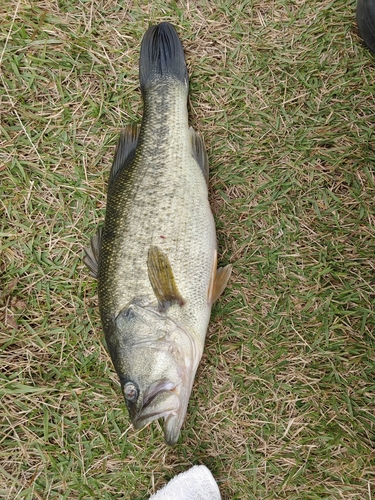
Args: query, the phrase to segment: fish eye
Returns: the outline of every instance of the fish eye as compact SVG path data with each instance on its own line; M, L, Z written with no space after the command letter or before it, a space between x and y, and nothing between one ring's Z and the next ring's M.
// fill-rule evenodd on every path
M125 399L130 402L134 402L137 400L138 396L138 390L136 386L133 382L127 382L124 386L123 390Z

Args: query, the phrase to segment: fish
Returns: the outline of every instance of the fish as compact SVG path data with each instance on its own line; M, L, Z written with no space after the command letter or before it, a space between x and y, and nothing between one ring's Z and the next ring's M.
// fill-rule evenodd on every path
M187 103L189 82L183 47L174 27L165 21L149 28L142 38L139 65L139 76L143 105L142 125L128 125L121 131L109 177L105 220L85 252L84 261L97 281L100 316L108 350L121 384L121 388L133 426L138 429L156 419L164 418L164 437L167 444L173 445L177 442L184 422L197 368L201 359L212 306L225 289L233 266L217 267L217 245L215 225L208 199L208 157L202 137L189 125Z

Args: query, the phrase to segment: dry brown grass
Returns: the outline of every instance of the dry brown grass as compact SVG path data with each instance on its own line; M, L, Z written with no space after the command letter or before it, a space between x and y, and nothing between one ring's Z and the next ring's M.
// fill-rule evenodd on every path
M5 499L145 499L174 475L197 463L207 464L217 480L224 499L319 499L370 500L375 495L374 426L374 296L375 241L374 236L374 59L361 45L354 23L354 5L343 0L214 2L142 3L122 1L61 1L3 2L0 8L0 97L1 255L0 496ZM217 222L221 261L234 263L234 274L224 298L214 308L205 352L196 380L180 442L172 449L164 445L159 422L137 432L131 428L110 360L103 345L97 307L96 286L81 264L81 251L103 217L106 181L118 132L127 123L140 120L141 108L137 71L140 40L148 24L168 20L176 26L185 47L191 78L190 108L192 124L205 136L211 164L211 202Z

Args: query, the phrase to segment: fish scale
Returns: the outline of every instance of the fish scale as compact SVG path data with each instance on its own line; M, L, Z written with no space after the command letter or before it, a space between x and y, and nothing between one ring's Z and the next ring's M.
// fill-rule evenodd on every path
M181 44L173 27L166 22L148 29L142 42L140 62L140 81L144 104L143 117L138 139L136 129L128 127L120 138L110 176L104 228L92 242L92 248L87 251L86 262L98 280L99 305L103 328L111 357L118 375L133 424L138 428L157 418L164 418L164 434L168 445L177 441L186 412L196 370L202 355L212 304L224 288L231 272L231 266L216 270L216 238L214 220L209 206L207 184L208 166L203 141L188 125L187 101L188 89L187 73ZM99 254L98 263L94 258Z
M154 297L147 273L147 252L150 245L157 245L168 254L174 274L182 293L186 295L187 307L191 307L190 317L197 316L200 308L204 309L204 323L207 315L207 294L216 242L214 225L207 199L207 190L200 167L193 158L186 109L186 92L181 83L167 79L147 96L143 119L144 127L141 131L134 163L134 170L138 176L129 178L126 171L117 180L107 206L107 215L102 243L104 249L107 242L105 229L116 227L117 238L108 244L108 250L102 251L99 275L101 308L110 314L116 315L137 295ZM172 127L160 126L160 119L175 115ZM192 272L201 276L200 280L191 280ZM182 316L188 313L184 308Z

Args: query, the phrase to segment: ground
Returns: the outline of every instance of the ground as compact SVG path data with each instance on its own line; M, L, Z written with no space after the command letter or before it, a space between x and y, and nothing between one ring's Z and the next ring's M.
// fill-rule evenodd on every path
M0 497L6 499L122 499L144 500L176 474L195 464L206 464L217 480L224 500L322 499L369 500L375 497L374 425L375 421L375 273L375 152L373 135L375 112L375 59L360 41L355 22L355 2L342 0L272 0L160 2L44 0L5 0L0 7L0 212L0 265L1 279L0 302ZM190 76L189 121L205 137L210 163L210 199L217 225L220 264L232 263L234 270L226 292L214 306L204 355L196 378L180 440L173 449L164 445L161 424L156 422L138 432L132 428L104 342L98 314L96 283L82 264L82 251L104 217L106 184L118 134L123 126L141 120L142 104L138 81L138 60L141 37L150 24L167 20L174 24L184 45Z

